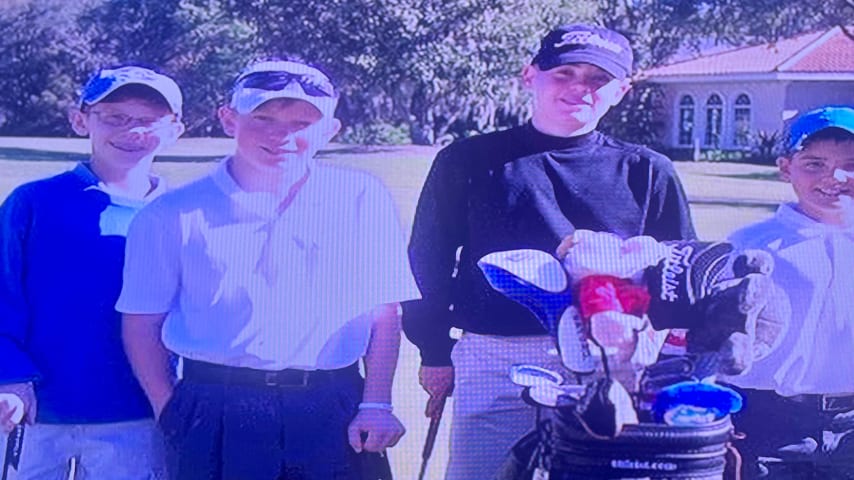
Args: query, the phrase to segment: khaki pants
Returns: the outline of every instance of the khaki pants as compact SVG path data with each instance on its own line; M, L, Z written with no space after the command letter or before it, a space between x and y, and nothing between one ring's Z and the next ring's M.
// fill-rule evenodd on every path
M547 336L508 337L490 336L465 333L452 352L452 359L455 370L455 383L453 416L451 425L449 462L446 473L446 480L492 479L509 455L511 447L525 434L535 427L535 409L519 397L523 389L511 382L509 377L510 367L515 364L534 364L566 374L555 348L554 340Z
M9 480L64 480L69 478L69 469L74 468L76 480L144 480L165 478L161 440L152 420L143 420L101 424L44 424L26 425L24 434L19 468L16 476L11 470ZM6 435L0 442L0 457L5 453Z

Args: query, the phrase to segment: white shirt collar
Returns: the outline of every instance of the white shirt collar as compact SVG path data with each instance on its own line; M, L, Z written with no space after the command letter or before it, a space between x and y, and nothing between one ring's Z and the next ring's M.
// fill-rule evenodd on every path
M277 209L285 197L268 192L248 192L242 189L228 170L228 164L233 157L229 156L221 160L217 167L211 174L211 176L215 184L224 194L241 207L255 214L269 219L278 215ZM311 184L311 175L307 183ZM308 188L304 188L302 193L304 197L304 191ZM301 197L298 193L297 197Z
M803 237L813 237L837 234L854 234L854 224L842 225L837 225L820 222L810 217L799 211L794 203L782 203L778 208L776 215L783 222L792 225Z
M74 170L75 173L89 183L84 189L84 191L93 190L98 190L108 195L114 204L124 206L136 208L140 208L167 191L167 183L160 177L153 175L148 175L153 188L141 199L131 198L124 195L124 193L111 187L99 179L92 170L90 166L84 163L79 163Z

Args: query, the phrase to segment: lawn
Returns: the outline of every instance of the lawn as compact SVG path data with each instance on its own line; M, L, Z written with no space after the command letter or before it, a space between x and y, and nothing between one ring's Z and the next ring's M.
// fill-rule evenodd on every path
M702 239L722 239L736 227L770 216L778 202L793 198L789 186L776 180L775 169L771 167L723 163L680 163L676 164L692 206L695 223ZM409 229L420 189L436 149L413 146L366 148L335 144L321 154L322 160L329 163L367 170L381 179L391 191L405 227ZM87 142L79 139L0 138L0 200L21 183L67 170L79 159L85 158ZM407 480L417 477L427 422L422 413L427 398L417 383L418 354L413 346L405 342L401 355L395 386L396 411L408 430L408 434L390 454L397 479ZM178 186L209 171L214 164L210 161L227 153L232 146L228 139L183 139L156 163L156 170L173 186ZM428 473L428 478L441 478L442 467L447 460L448 421L442 425Z

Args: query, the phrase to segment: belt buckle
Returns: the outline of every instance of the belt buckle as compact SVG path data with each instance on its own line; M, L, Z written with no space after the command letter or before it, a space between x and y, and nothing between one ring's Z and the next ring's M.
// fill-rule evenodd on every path
M265 377L265 386L286 387L306 387L309 385L310 371L304 371L300 370L298 376L297 376L293 370L289 371L276 371L266 372Z
M820 398L820 406L822 411L831 412L837 412L848 411L854 409L854 397L847 395L822 395Z

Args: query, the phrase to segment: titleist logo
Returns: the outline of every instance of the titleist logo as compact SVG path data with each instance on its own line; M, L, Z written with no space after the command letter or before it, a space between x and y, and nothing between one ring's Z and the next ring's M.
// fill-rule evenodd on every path
M691 245L687 245L681 248L672 248L669 253L661 273L661 288L660 299L669 302L675 302L679 299L678 288L680 283L679 276L684 273L689 266L688 261L694 249Z
M624 50L620 45L606 39L595 33L584 31L578 32L569 32L564 34L559 42L555 43L554 47L555 49L570 45L591 45L606 49L616 53L620 53Z
M674 471L678 468L676 464L669 462L639 460L623 459L615 459L610 462L612 468L626 469L643 470L670 471Z

